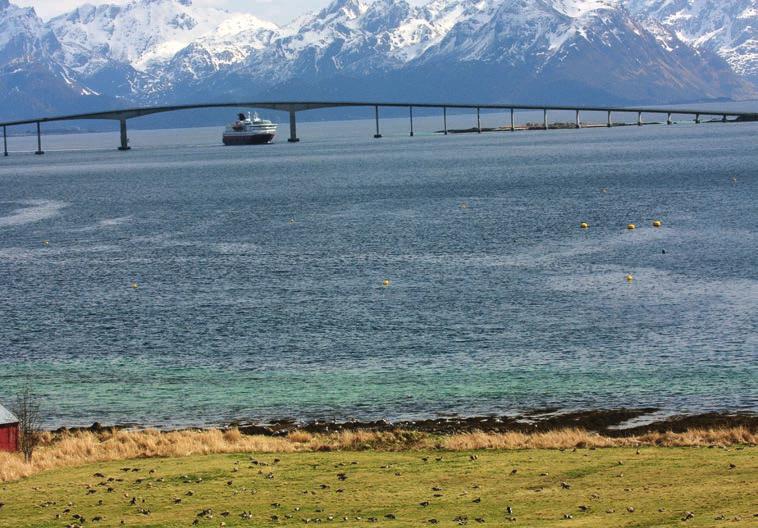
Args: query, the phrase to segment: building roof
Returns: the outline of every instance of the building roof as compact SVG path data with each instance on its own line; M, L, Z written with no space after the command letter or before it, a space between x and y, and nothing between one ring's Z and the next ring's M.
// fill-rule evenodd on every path
M0 425L18 423L18 418L12 413L0 404Z

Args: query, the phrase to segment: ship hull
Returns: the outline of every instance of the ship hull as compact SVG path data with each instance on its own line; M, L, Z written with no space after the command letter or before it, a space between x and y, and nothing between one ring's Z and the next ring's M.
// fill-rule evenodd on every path
M224 134L222 137L223 144L235 146L240 145L251 145L271 143L276 135L272 133L267 133L263 134L240 134L230 135Z

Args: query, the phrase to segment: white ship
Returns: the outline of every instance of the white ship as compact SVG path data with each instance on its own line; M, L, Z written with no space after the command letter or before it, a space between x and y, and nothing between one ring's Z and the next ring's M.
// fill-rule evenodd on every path
M226 127L223 134L222 138L224 145L247 145L268 143L272 142L275 136L277 128L276 124L268 120L262 119L256 113L251 115L248 111L248 114L238 113L238 120Z

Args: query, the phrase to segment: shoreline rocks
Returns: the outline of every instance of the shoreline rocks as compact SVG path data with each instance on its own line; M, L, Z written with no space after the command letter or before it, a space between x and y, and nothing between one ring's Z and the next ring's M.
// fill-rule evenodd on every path
M738 413L707 413L684 415L660 416L658 408L616 409L573 411L562 412L555 409L538 410L511 416L438 417L419 420L390 421L386 420L360 421L313 420L301 422L291 419L282 419L265 422L240 420L222 424L209 424L204 426L175 428L166 427L165 430L181 429L238 428L241 433L247 435L282 436L299 431L315 434L326 434L344 431L367 431L382 432L405 431L445 435L458 434L479 431L489 433L517 432L522 433L538 433L573 428L582 429L610 437L636 436L647 433L683 432L693 429L719 429L743 427L752 432L758 432L758 414L742 412ZM88 427L57 428L54 433L86 431L98 433L108 429L141 429L146 427L139 424L120 424L108 426L96 422Z

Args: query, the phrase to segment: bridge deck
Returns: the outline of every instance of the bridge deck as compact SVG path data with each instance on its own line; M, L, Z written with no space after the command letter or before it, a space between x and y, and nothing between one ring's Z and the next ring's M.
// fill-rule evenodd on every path
M410 108L411 132L413 136L413 108L437 108L443 110L444 120L444 133L447 134L447 109L475 109L477 114L477 130L481 132L480 110L496 110L511 111L510 129L515 130L514 111L544 111L544 128L548 129L547 112L552 111L576 111L576 128L581 128L580 112L607 112L607 126L612 126L611 113L634 113L638 115L637 124L642 125L642 114L667 114L667 124L672 124L672 115L693 115L697 124L702 116L720 116L724 122L730 117L746 121L758 121L758 113L727 110L717 110L663 107L578 106L564 105L479 104L473 103L425 103L346 101L239 101L237 102L205 103L132 108L37 118L0 122L3 129L4 153L7 157L7 127L35 123L37 130L38 147L37 154L42 154L40 123L52 122L97 119L120 121L121 150L129 150L126 123L128 119L160 113L184 110L218 108L257 108L288 112L290 116L290 142L299 141L296 132L296 113L307 110L350 107L373 107L375 111L376 133L374 137L380 138L379 121L379 108Z
M667 114L740 117L747 118L758 118L758 112L743 112L728 110L716 110L664 107L581 106L559 105L481 104L469 103L418 103L396 102L316 101L293 101L277 102L263 101L243 102L207 103L130 108L59 116L31 118L22 120L0 122L0 126L10 126L58 121L97 119L115 120L128 119L159 113L183 110L215 108L257 108L293 112L317 109L349 107L430 108L501 110L528 110L610 112Z

